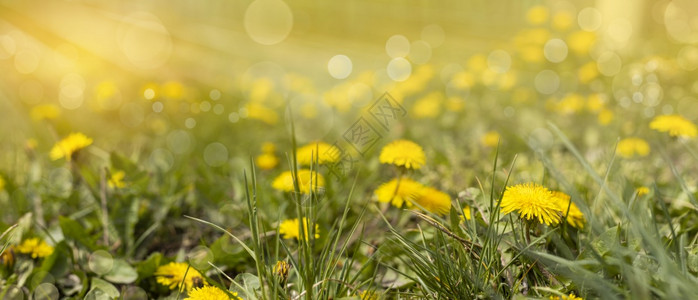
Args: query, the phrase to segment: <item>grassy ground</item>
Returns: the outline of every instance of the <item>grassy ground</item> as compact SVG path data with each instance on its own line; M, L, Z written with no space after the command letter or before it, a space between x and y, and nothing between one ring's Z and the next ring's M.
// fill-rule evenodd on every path
M207 3L67 3L0 2L0 64L5 73L0 81L0 233L0 299L331 299L698 299L697 131L698 109L694 71L698 68L691 2L630 3L619 16L617 6L587 2L457 3L446 4L375 2L320 3L261 0Z

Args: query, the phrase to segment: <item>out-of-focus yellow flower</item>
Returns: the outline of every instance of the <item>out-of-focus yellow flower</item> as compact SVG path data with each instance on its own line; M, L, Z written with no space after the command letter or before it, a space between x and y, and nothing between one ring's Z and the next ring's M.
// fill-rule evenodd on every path
M269 142L265 142L261 147L262 153L273 153L276 151L276 147L273 143Z
M301 194L307 194L311 192L311 180L313 185L312 190L320 189L324 187L325 180L322 175L314 171L312 172L308 169L299 169L297 173L299 187ZM272 188L285 192L292 192L295 190L294 185L294 180L291 171L285 171L275 178L272 184Z
M636 192L638 196L642 196L646 195L650 193L650 189L648 187L642 186L637 188L636 188L635 192Z
M95 89L95 95L94 102L91 103L92 108L97 111L117 109L121 102L120 92L118 87L115 82L111 81L103 81L98 84Z
M161 89L162 95L166 98L170 99L177 100L184 98L186 92L185 88L183 84L177 81L169 81L162 85Z
M245 107L247 110L248 118L258 120L268 124L273 125L277 124L279 118L277 112L263 105L258 103L250 102Z
M324 142L312 142L308 144L297 149L296 153L297 157L297 163L303 166L308 166L313 164L317 160L319 164L331 163L336 162L340 159L340 150L336 147L332 145L328 144Z
M529 220L536 219L542 224L551 225L559 224L560 218L561 210L551 191L541 185L529 183L527 184L521 184L506 187L504 194L500 203L501 211L504 215L514 211L518 212L522 218Z
M610 124L611 122L614 118L614 114L611 110L607 109L603 109L599 112L598 116L598 120L599 124L604 125L604 126Z
M165 265L158 267L154 274L156 281L172 290L189 291L195 287L201 287L207 285L207 284L201 274L195 269L186 263L180 262L172 262ZM184 283L182 287L182 282Z
M451 84L452 83L454 87L462 90L466 90L474 86L476 82L475 76L471 73L467 71L462 71L457 73L456 73L451 80Z
M93 140L81 133L72 133L66 137L58 142L54 145L50 152L50 157L52 160L56 160L64 158L69 162L77 152L82 149L92 144Z
M698 130L695 124L680 115L661 115L656 117L652 120L650 124L650 128L656 130L660 132L668 132L670 136L675 137L679 137L690 138L698 136Z
M0 256L0 265L9 266L11 269L15 262L15 250L13 246L8 246Z
M30 114L31 118L36 121L56 119L60 114L60 109L57 105L53 104L44 104L35 106L31 109Z
M514 44L521 57L525 61L535 63L542 62L544 59L543 46L550 38L551 33L547 30L543 28L535 28L533 29L526 29L519 32L514 38Z
M125 177L125 172L120 170L119 170L112 173L108 181L108 186L111 188L124 188L126 185L124 181L123 180Z
M412 207L417 198L421 196L422 190L424 187L419 183L407 178L401 178L399 179L394 179L378 187L375 192L378 201L384 203L390 203L394 206L399 208L406 207Z
M25 148L28 150L35 150L38 145L38 141L36 139L32 138L25 140Z
M500 136L498 132L493 130L489 131L482 136L480 140L480 142L483 146L488 147L496 147L498 144L500 140Z
M378 300L378 296L374 291L364 290L359 293L359 296L361 300Z
M278 165L279 161L278 157L276 156L272 153L263 153L255 157L255 162L257 166L258 167L263 170L269 170L274 168Z
M515 86L518 81L518 77L516 73L513 71L509 71L503 74L499 74L496 79L497 79L497 83L498 87L502 90L508 90Z
M583 214L575 203L571 202L571 197L563 192L557 191L552 192L553 197L558 205L563 217L568 211L569 206L569 212L566 216L567 222L572 226L576 228L582 229L584 227L585 219Z
M450 210L451 204L451 197L447 194L431 187L423 187L419 192L419 196L415 199L416 203L428 211L439 215L443 215L447 214Z
M379 158L380 163L391 164L409 169L419 169L426 162L425 154L422 147L412 141L401 139L392 142L384 147L381 152Z
M461 217L461 222L463 222L466 220L471 220L472 218L471 211L471 207L466 205L463 209Z
M228 294L222 290L214 286L202 286L204 287L194 288L188 293L188 297L184 299L199 300L228 300L233 299L238 300L242 300L242 298L238 296L238 292L229 292L233 295L232 299Z
M17 252L31 255L32 258L42 258L46 257L50 255L54 252L54 248L46 243L46 242L38 238L30 238L23 241L20 245L16 247Z
M526 14L526 18L529 23L533 25L540 25L544 23L548 20L549 15L549 11L547 7L540 5L532 7L528 10Z
M588 54L591 48L593 47L596 40L596 33L581 30L580 31L576 31L570 34L567 39L567 44L570 50L578 55L584 55Z
M556 106L557 106L556 110L561 114L566 115L570 115L578 112L582 110L585 104L584 98L580 95L575 93L568 94L562 99L558 102Z
M464 100L457 97L451 97L446 100L445 106L449 111L454 112L459 112L463 110L465 106L465 102Z
M268 98L274 87L274 83L270 79L266 78L259 78L251 84L249 98L251 102L260 103L264 102Z
M1 175L0 178L0 191L3 191L5 187L6 182L5 181Z
M650 151L650 146L644 139L632 137L630 138L626 138L619 141L616 149L616 153L620 156L626 158L631 158L637 156L643 157L648 155Z
M482 72L486 70L488 66L487 62L487 58L485 55L481 54L477 54L470 57L467 62L467 66L469 70L470 71L477 74Z
M443 101L443 95L438 92L433 92L429 94L416 101L413 106L411 115L418 119L425 118L436 118L440 114L441 108L441 104Z
M587 101L587 107L588 111L593 112L598 112L603 108L605 104L603 98L598 94L592 94L588 96Z
M282 222L279 226L279 234L283 235L283 239L293 239L291 238L299 239L300 235L299 228L300 228L299 219L295 217L295 219L286 220ZM308 221L307 218L303 218L303 225L302 223L304 233L304 237L307 242L309 239ZM316 239L320 237L319 230L319 225L315 223L314 236Z
M552 19L552 28L560 32L568 30L571 26L574 20L574 18L569 12L563 11L555 14Z
M580 67L579 68L577 72L579 82L583 84L586 84L597 78L599 74L597 63L593 61L589 62L588 62Z

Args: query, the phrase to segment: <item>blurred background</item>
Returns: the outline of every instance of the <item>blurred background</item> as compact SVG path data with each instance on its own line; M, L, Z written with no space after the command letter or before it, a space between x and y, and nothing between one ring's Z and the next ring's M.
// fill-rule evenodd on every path
M135 153L148 139L177 132L169 141L194 140L191 130L200 130L202 135L222 135L236 127L281 137L288 132L276 130L287 118L286 103L301 115L301 141L325 139L331 130L342 131L348 126L343 120L352 121L362 108L387 91L410 109L410 118L432 118L451 131L457 129L460 115L444 116L442 110L476 114L483 133L501 121L513 131L517 124L528 124L522 111L577 113L590 105L591 122L610 123L617 108L632 112L624 119L647 119L659 113L684 112L692 119L698 117L694 96L698 86L690 75L698 66L698 3L688 0L664 1L455 1L342 1L338 2L262 0L250 1L32 1L0 0L0 117L3 155L9 155L28 140L44 151L60 137L77 130L98 138L96 145Z

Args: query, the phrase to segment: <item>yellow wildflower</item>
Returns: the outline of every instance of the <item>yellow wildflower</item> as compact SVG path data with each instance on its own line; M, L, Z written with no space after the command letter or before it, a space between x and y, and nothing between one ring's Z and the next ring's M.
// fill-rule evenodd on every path
M462 211L463 213L461 217L461 221L463 222L466 220L471 220L472 218L471 211L471 207L469 206L465 206Z
M36 121L56 119L60 114L60 109L57 105L53 104L44 104L35 106L31 109L30 114L31 118Z
M429 187L423 187L419 192L419 197L416 198L415 202L428 211L436 214L443 215L447 214L450 210L451 204L451 199L449 195L436 189Z
M30 238L23 241L20 245L16 247L17 252L25 254L30 254L32 258L41 258L46 257L52 254L54 250L54 248L46 243L46 242L38 238Z
M583 298L575 296L575 294L573 293L571 293L567 296L563 295L562 297L556 296L550 296L549 299L554 300L583 300Z
M6 183L4 179L2 179L4 178L0 176L0 191L4 190L5 185Z
M279 161L278 157L276 156L272 153L264 153L259 155L255 157L255 162L258 167L263 170L269 170L274 168L278 165Z
M414 202L421 194L423 187L420 183L414 181L408 178L402 178L400 179L395 179L383 184L376 189L375 193L379 202L386 203L390 203L394 206L400 208L404 206L408 207L412 207Z
M294 238L299 240L300 235L299 230L300 226L298 218L283 221L279 226L279 234L283 235L283 238L288 239ZM305 240L308 241L309 236L308 235L308 219L303 217L303 228ZM319 225L315 223L314 236L316 239L320 237L319 232Z
M547 7L540 5L531 8L527 11L526 18L529 23L535 25L540 25L544 23L548 20L549 12Z
M496 131L489 131L483 135L480 140L480 142L483 146L488 147L496 147L498 144L500 140L500 136L498 132Z
M275 125L278 121L279 118L277 112L261 104L254 102L249 102L246 106L248 118L252 119L259 120L270 125Z
M421 146L411 141L405 140L396 140L385 146L382 150L379 157L379 162L386 164L393 164L399 167L403 167L409 169L418 169L425 164L425 154Z
M416 101L412 107L412 114L415 118L419 119L424 118L434 118L438 116L441 110L441 104L443 100L443 95L438 92L433 92Z
M273 273L279 278L281 282L285 282L288 278L290 267L290 266L286 261L280 260L275 265L273 269Z
M178 289L183 292L185 288L188 291L195 287L201 287L207 284L206 283L201 274L194 268L183 262L169 262L171 263L158 267L155 273L156 281L172 290ZM183 286L179 286L184 282ZM186 272L186 278L184 277Z
M364 290L359 293L359 296L361 300L378 300L378 296L374 291Z
M643 157L648 155L650 151L650 147L648 143L644 139L631 137L632 138L626 138L619 141L616 149L616 153L620 156L626 158L631 158L635 156L639 156Z
M560 31L565 31L570 28L574 20L574 18L570 13L563 11L564 12L559 12L554 15L552 19L552 26L555 30Z
M650 128L656 130L660 132L667 132L673 137L696 137L698 134L698 130L695 124L683 117L679 115L662 115L654 118L650 124Z
M582 229L584 227L585 219L583 213L579 209L575 203L571 202L570 196L562 192L558 191L554 191L552 194L556 201L558 206L561 211L563 216L567 213L566 217L568 223L572 226L576 228ZM569 208L569 214L568 211L568 206Z
M540 223L548 225L553 225L559 223L560 219L561 211L551 191L544 187L537 184L528 183L507 187L503 195L500 205L503 214L507 214L514 211L518 212L522 218L529 220L537 218Z
M238 300L242 300L242 298L238 296L238 292L230 292L233 295L232 299L226 292L216 287L212 286L202 286L204 287L194 288L188 293L188 297L184 299L199 300L228 300L233 299Z
M636 192L638 196L642 196L646 195L650 193L650 189L647 187L643 186L636 188Z
M126 185L123 180L125 176L125 172L120 170L112 173L108 181L108 186L111 188L124 188Z
M299 169L297 173L297 178L300 191L303 194L308 194L312 190L318 190L324 187L325 180L323 176L315 171L312 172L308 169ZM295 190L294 183L294 179L291 171L286 171L275 178L275 179L272 183L272 187L278 190L286 192L291 192ZM310 185L312 180L312 188Z
M302 147L298 148L296 152L298 164L305 166L311 165L317 160L319 164L331 163L336 162L340 159L340 150L336 147L332 145L322 142L314 142L309 144Z
M610 110L605 108L601 110L598 115L598 120L599 124L603 125L607 125L611 123L611 122L614 118L614 113Z
M77 152L82 149L92 144L93 140L81 133L71 133L70 135L56 143L50 152L50 158L53 160L57 160L61 158L65 158L69 162Z

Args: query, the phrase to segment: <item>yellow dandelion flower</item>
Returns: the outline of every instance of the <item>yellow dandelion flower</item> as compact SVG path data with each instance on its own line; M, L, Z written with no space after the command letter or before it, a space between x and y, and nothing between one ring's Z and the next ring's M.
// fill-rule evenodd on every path
M603 125L607 125L611 123L611 122L614 118L614 114L611 110L607 109L603 109L599 112L598 116L598 120L599 124Z
M120 170L112 173L108 181L108 186L111 188L124 188L126 185L123 180L125 176L125 172Z
M591 94L587 99L587 110L591 112L599 112L604 106L604 99L598 94Z
M582 229L584 227L585 219L583 213L579 209L575 203L571 202L570 196L562 192L558 191L552 192L553 197L557 203L564 217L568 210L569 206L569 212L566 217L568 223L572 226L576 228Z
M443 95L438 92L433 92L420 99L416 101L412 107L412 113L413 117L418 119L427 118L435 118L440 114L441 110L441 105L443 101Z
M471 211L471 207L469 206L465 206L463 209L463 213L461 217L461 222L463 222L466 220L471 220L472 218Z
M544 23L548 20L549 12L548 8L544 6L540 5L533 7L527 11L526 18L529 23L535 25L540 25Z
M288 239L293 239L291 238L299 239L300 235L299 230L299 218L294 218L296 219L291 219L283 221L279 226L279 234L283 235L283 238ZM308 241L308 222L307 218L303 218L303 222L304 236L306 241ZM316 239L320 237L319 232L319 225L315 224L314 236Z
M273 153L276 151L276 147L273 143L269 142L264 142L261 147L262 153Z
M365 290L359 293L359 296L361 300L376 300L378 299L378 295L373 291Z
M280 260L279 262L278 260L273 269L273 271L274 275L278 277L282 282L285 282L288 278L290 267L290 266L286 261Z
M683 117L679 115L663 115L655 117L650 124L650 128L656 130L660 132L667 132L673 137L696 137L698 134L698 130L695 124Z
M188 291L195 287L200 287L207 284L201 274L194 268L183 262L171 262L163 266L159 266L154 274L157 282L167 287L172 290L178 289L183 292L185 288ZM180 286L183 281L184 285ZM186 280L185 277L185 272L186 274Z
M311 190L311 180L313 185L312 190L318 190L324 187L325 180L322 175L314 171L312 172L308 169L299 169L297 173L297 178L301 194L308 194ZM287 192L291 192L295 190L294 185L294 180L291 171L286 171L276 177L272 183L272 187L280 191Z
M0 265L9 266L11 269L15 262L15 251L13 247L9 245L0 255Z
M416 203L428 211L436 214L443 215L447 214L450 210L451 204L451 197L447 194L443 192L433 188L429 187L425 187L421 189L419 197L415 199Z
M248 118L257 120L261 121L270 125L274 125L278 122L279 118L277 112L261 104L253 102L251 102L246 106L247 114Z
M583 298L575 296L575 294L574 293L570 293L568 296L564 296L564 294L562 297L556 296L550 296L549 299L554 300L584 300Z
M16 247L17 252L25 254L30 254L32 258L41 258L46 257L52 254L54 250L54 248L46 243L46 242L38 238L30 238L23 241L20 245Z
M596 39L596 33L581 30L572 33L568 36L567 43L570 50L575 53L579 55L586 55L595 43Z
M331 163L336 162L340 159L340 150L336 147L332 145L322 142L314 142L309 144L302 147L298 148L296 152L298 164L305 166L311 165L317 160L319 164Z
M93 140L81 133L71 133L70 135L56 143L50 152L50 157L52 160L56 160L64 158L69 162L77 152L82 149L92 144Z
M505 191L500 204L502 210L502 214L507 214L514 211L518 212L522 218L529 220L537 218L540 223L548 225L558 224L560 220L561 210L557 204L550 190L538 184L526 183L528 184L520 184L513 186L508 186Z
M60 109L57 105L51 104L44 104L35 106L31 109L30 114L31 118L36 121L56 119L60 114Z
M274 168L278 165L279 161L278 157L276 156L272 153L264 153L257 156L256 156L255 160L256 166L263 170L269 170Z
M635 192L636 192L638 196L642 196L646 195L650 193L650 189L648 187L642 186L637 188L636 188Z
M581 66L577 71L577 76L580 83L586 84L597 78L599 74L597 63L593 61L591 61Z
M648 155L650 151L650 147L648 143L644 139L631 137L632 138L626 138L619 141L616 149L616 153L620 156L626 158L631 158L637 156L643 157Z
M480 142L483 146L488 147L496 147L498 144L500 140L500 136L498 132L496 131L489 131L483 135L480 140Z
M458 97L451 97L446 100L446 101L445 105L447 109L448 110L452 112L458 112L463 110L465 106L465 101L462 99Z
M230 292L233 296L232 298L224 291L214 286L204 286L199 288L194 288L188 293L188 297L184 299L201 300L229 300L231 299L242 300L242 298L238 297L238 292Z
M414 202L421 194L424 187L419 183L407 178L401 178L398 184L398 179L394 179L388 182L383 184L376 189L375 193L379 202L386 203L390 203L394 206L400 208L404 206L408 207L412 207Z
M564 11L555 14L552 19L552 26L555 30L560 31L565 31L570 28L574 20L574 17L568 12L564 12Z
M418 169L425 164L425 154L421 146L411 141L405 140L396 140L385 146L382 150L379 157L379 162L386 164L393 164L399 167L404 167L408 169Z
M6 182L5 182L4 178L0 176L0 191L3 191L5 187Z
M168 81L162 85L161 90L163 97L171 99L176 100L184 98L186 93L186 89L184 85L177 81Z

